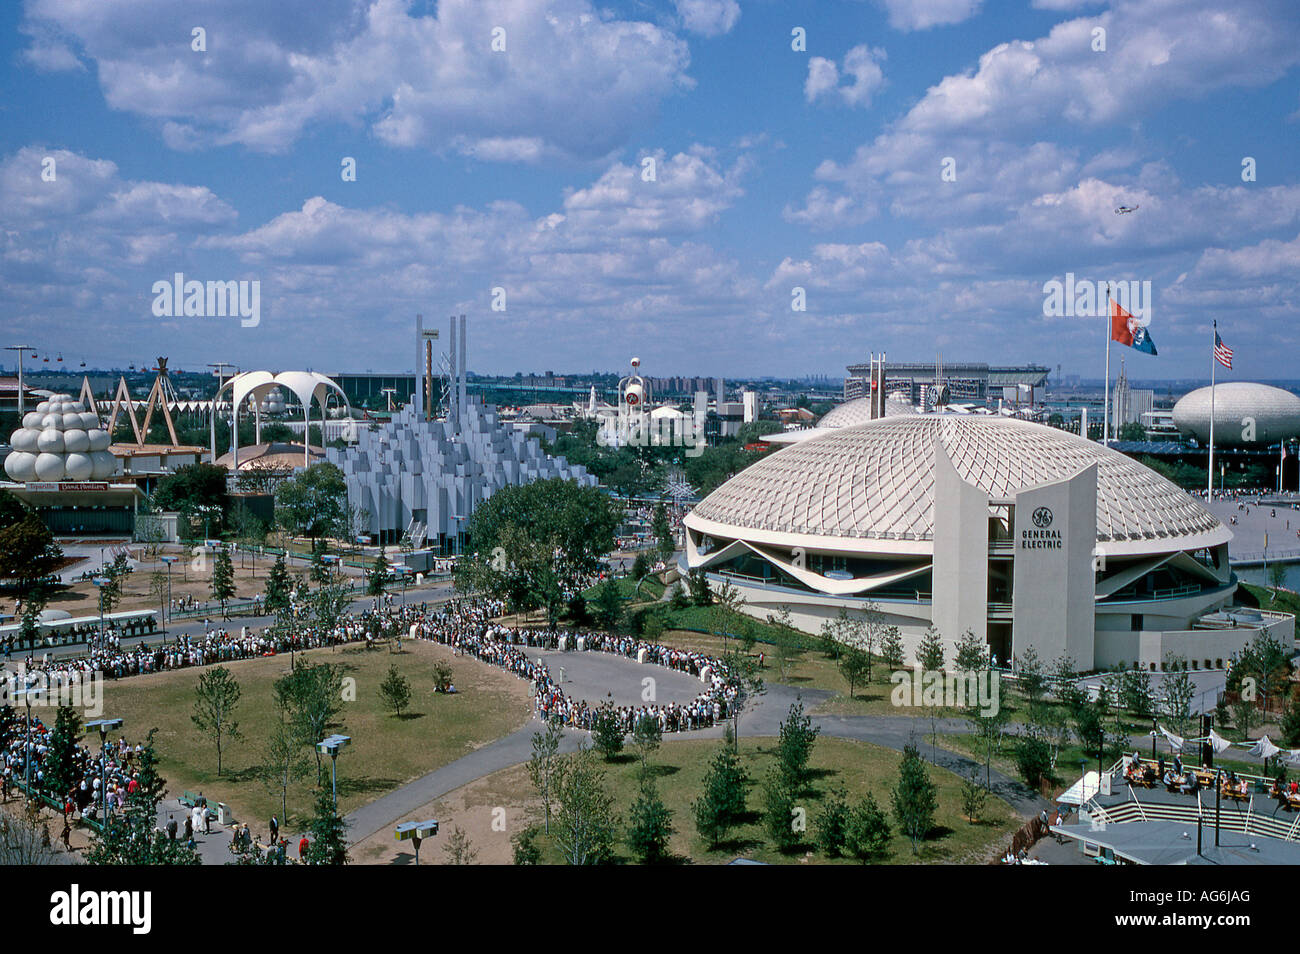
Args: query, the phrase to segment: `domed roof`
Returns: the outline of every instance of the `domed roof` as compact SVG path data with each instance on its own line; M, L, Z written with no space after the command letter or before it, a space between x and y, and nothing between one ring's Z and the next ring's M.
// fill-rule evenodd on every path
M836 430L777 452L731 478L695 507L686 522L705 532L775 540L775 535L910 541L931 541L934 528L934 464L936 439L941 442L961 478L996 498L1010 497L1024 488L1068 478L1090 463L1098 464L1097 528L1099 541L1177 541L1175 548L1220 544L1231 538L1230 532L1194 498L1149 468L1117 452L1058 429L1009 418L940 414L900 416ZM1122 547L1133 552L1162 552L1172 548L1164 544L1158 547Z
M1300 436L1300 397L1283 389L1251 382L1225 382L1214 386L1215 445L1234 446L1275 443ZM1204 442L1208 441L1211 404L1211 387L1202 387L1183 396L1173 407L1173 421L1181 432ZM1253 426L1248 426L1244 420L1248 418Z
M821 428L853 426L871 421L869 397L862 397L845 402L833 408L822 417L817 426ZM888 394L885 403L885 417L916 413L916 409L908 402Z

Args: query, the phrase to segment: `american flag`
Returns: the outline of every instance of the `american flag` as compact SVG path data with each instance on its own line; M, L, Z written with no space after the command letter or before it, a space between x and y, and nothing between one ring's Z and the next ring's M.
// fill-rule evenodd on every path
M1215 359L1222 365L1229 369L1232 369L1232 364L1233 350L1223 343L1216 330L1215 334L1214 353Z

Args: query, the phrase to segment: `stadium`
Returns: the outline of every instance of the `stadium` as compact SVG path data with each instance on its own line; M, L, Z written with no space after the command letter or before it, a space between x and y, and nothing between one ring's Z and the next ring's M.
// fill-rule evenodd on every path
M1197 501L1158 474L1122 454L1063 431L1015 419L940 413L891 417L831 430L760 460L708 495L686 518L686 566L737 586L750 613L762 617L786 608L799 628L814 633L843 609L854 615L872 608L901 631L910 660L925 629L935 626L950 651L966 629L980 637L1003 665L1032 646L1046 662L1068 654L1082 671L1124 665L1159 671L1170 654L1184 657L1196 668L1218 668L1263 629L1290 645L1294 617L1239 605L1238 586L1227 561L1231 531Z

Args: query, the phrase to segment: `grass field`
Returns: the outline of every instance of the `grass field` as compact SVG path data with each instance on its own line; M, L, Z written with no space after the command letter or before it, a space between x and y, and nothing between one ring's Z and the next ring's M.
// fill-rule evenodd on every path
M813 793L801 802L809 818L809 842L786 854L772 846L761 821L762 779L774 761L775 738L741 739L742 761L751 777L748 799L749 819L714 851L696 835L690 805L699 794L708 764L723 743L705 740L667 741L650 760L663 801L673 813L674 834L670 847L680 863L721 864L740 856L771 863L854 863L825 857L811 843L824 794L834 787L844 787L852 804L869 790L887 813L902 754L864 742L826 738L817 739L811 763L814 772ZM524 765L492 774L415 811L406 821L436 816L441 822L441 833L422 847L420 863L444 863L441 847L454 825L464 829L478 853L477 863L510 863L510 835L541 815ZM939 790L935 829L914 856L909 840L896 832L885 863L981 863L999 854L1021 821L1006 803L990 796L980 820L974 825L960 815L959 777L929 765L930 776ZM606 788L624 821L637 792L639 764L626 755L618 763L604 763ZM359 844L354 852L355 861L367 863L410 863L410 846L395 843L387 830ZM543 863L560 863L559 854L543 836ZM617 847L620 861L631 861L621 841ZM494 817L504 818L505 826L491 824Z
M315 650L297 657L342 665L345 677L355 679L355 701L345 703L339 724L330 730L350 735L353 741L338 759L340 808L344 813L522 726L530 715L526 683L489 665L466 657L454 657L449 649L432 643L404 641L401 654L355 647ZM131 742L143 738L151 727L159 727L156 742L170 794L201 790L210 800L228 803L238 819L263 828L272 813L279 815L279 793L266 787L257 777L268 729L276 715L271 693L274 681L290 670L288 655L226 663L243 690L236 717L244 741L224 747L222 776L217 778L215 745L200 734L190 719L201 668L153 674L105 684L104 715L126 719L123 732ZM413 688L410 709L399 719L382 706L377 690L390 664L396 664ZM314 769L289 792L290 827L310 810ZM432 664L439 659L451 663L458 694L446 695L433 692Z

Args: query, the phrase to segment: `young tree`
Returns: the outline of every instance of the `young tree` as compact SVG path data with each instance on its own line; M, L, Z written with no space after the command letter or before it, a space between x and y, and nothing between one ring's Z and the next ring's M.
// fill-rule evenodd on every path
M554 800L556 776L559 766L559 747L564 732L559 723L553 720L548 720L543 731L535 733L532 738L532 755L528 764L529 777L543 805L546 834L550 833L551 808Z
M849 830L852 813L843 788L833 788L824 798L821 811L815 822L816 839L819 847L829 857L837 857L845 851L849 836Z
M989 666L988 645L978 638L972 630L968 629L963 632L956 645L955 665L958 671L965 672L976 672L986 670Z
M281 553L277 557L268 576L265 588L264 607L268 612L273 613L289 607L292 594L292 581L288 572L285 555Z
M1294 688L1288 696L1281 715L1280 730L1283 739L1286 745L1293 748L1300 747L1300 699L1297 692Z
M1160 714L1170 723L1170 727L1176 734L1186 737L1192 724L1192 704L1195 694L1195 687L1188 671L1186 660L1182 657L1170 654L1165 661L1165 671L1160 690Z
M537 843L538 829L534 824L521 829L511 838L512 848L512 861L515 866L538 865L541 861L541 852L540 847Z
M977 822L987 801L988 791L985 785L979 782L977 769L972 769L964 779L961 790L961 801L963 813L972 825Z
M46 791L61 802L80 780L76 759L78 752L78 742L81 735L81 720L76 710L69 706L58 706L54 727L51 732L44 778Z
M878 805L872 793L868 792L855 807L849 819L846 841L846 848L850 854L864 864L881 857L887 853L892 833L887 817ZM917 761L924 773L924 768L918 757ZM907 831L906 823L900 822Z
M748 776L732 747L724 745L714 758L705 776L701 796L692 805L696 829L712 848L716 848L729 831L740 823L745 811Z
M409 681L402 675L396 664L389 666L386 676L379 686L380 697L385 707L391 710L399 718L410 703L411 695L411 689Z
M926 630L918 645L916 653L917 662L924 671L942 671L945 667L945 650L939 632L931 625Z
M581 745L578 752L561 760L556 775L555 843L566 863L572 865L604 864L612 858L615 834L618 828L618 821L613 811L612 799L604 788L604 777L591 750Z
M1024 694L1031 708L1037 705L1045 694L1047 682L1042 663L1035 649L1031 643L1025 650L1017 662L1017 673L1021 690Z
M619 755L623 748L625 735L622 724L611 701L607 699L600 706L593 720L592 727L592 740L596 748L606 761L611 761Z
M669 858L668 843L675 830L671 822L672 814L663 802L654 784L649 782L641 786L632 808L626 838L627 845L639 863L648 865L661 863Z
M1036 791L1040 790L1044 782L1052 782L1055 759L1049 742L1037 735L1027 734L1021 736L1016 740L1015 751L1016 763L1022 777L1029 786Z
M648 758L657 750L662 741L662 729L657 717L647 714L639 717L634 724L632 738L632 744L638 755L641 765L641 776L643 785L649 780Z
M432 674L435 690L441 693L449 692L453 684L454 673L450 664L445 661L439 660L433 664Z
M304 661L292 672L276 680L272 687L276 706L287 716L302 744L312 746L316 762L318 786L324 776L321 754L314 746L326 736L329 727L335 724L343 709L342 668L330 663L314 665Z
M909 742L905 747L899 770L899 778L892 792L893 812L902 832L911 842L915 855L921 842L933 827L934 814L937 809L937 790L915 745Z
M459 825L454 825L452 830L442 848L448 864L453 865L473 865L477 856L477 850L473 846L468 836Z
M259 781L282 802L280 817L288 824L287 793L294 783L306 776L310 769L310 763L305 754L303 742L282 712L271 724L265 744L259 772Z
M236 594L233 565L229 552L225 547L220 547L217 552L210 580L210 591L212 598L220 603L224 618L227 601Z
M656 542L659 558L664 561L670 561L676 549L676 543L664 504L659 502L655 509L652 522L652 532Z
M796 818L797 800L796 794L779 766L774 766L766 775L763 786L764 809L763 814L765 830L780 850L788 851L801 842L801 832L795 829L794 820Z
M905 662L905 650L900 631L897 626L889 626L885 630L881 640L881 655L883 660L888 668L895 671L902 669Z
M217 776L222 776L222 754L226 740L237 741L241 739L238 723L233 717L241 696L241 688L229 670L221 665L200 674L195 693L194 711L191 717L198 730L215 744L217 755Z
M713 595L707 578L701 570L695 569L689 572L686 578L687 586L689 590L691 602L697 606L710 606L713 601Z
M869 653L855 646L847 646L843 651L838 664L840 672L849 684L850 698L853 698L857 682L868 680L871 666Z
M809 775L808 765L820 729L812 726L811 718L805 715L801 700L790 705L786 718L780 727L777 749L777 764L780 777L793 798L804 792L808 783Z
M373 597L382 595L391 575L390 566L382 550L367 574L367 594Z
M309 841L305 863L315 865L345 865L349 863L345 822L338 814L330 787L322 784L317 790L314 811L309 827L308 835Z
M1087 704L1086 695L1078 683L1079 675L1072 657L1063 654L1054 661L1051 679L1055 695L1070 711L1073 716L1077 716L1078 711Z

